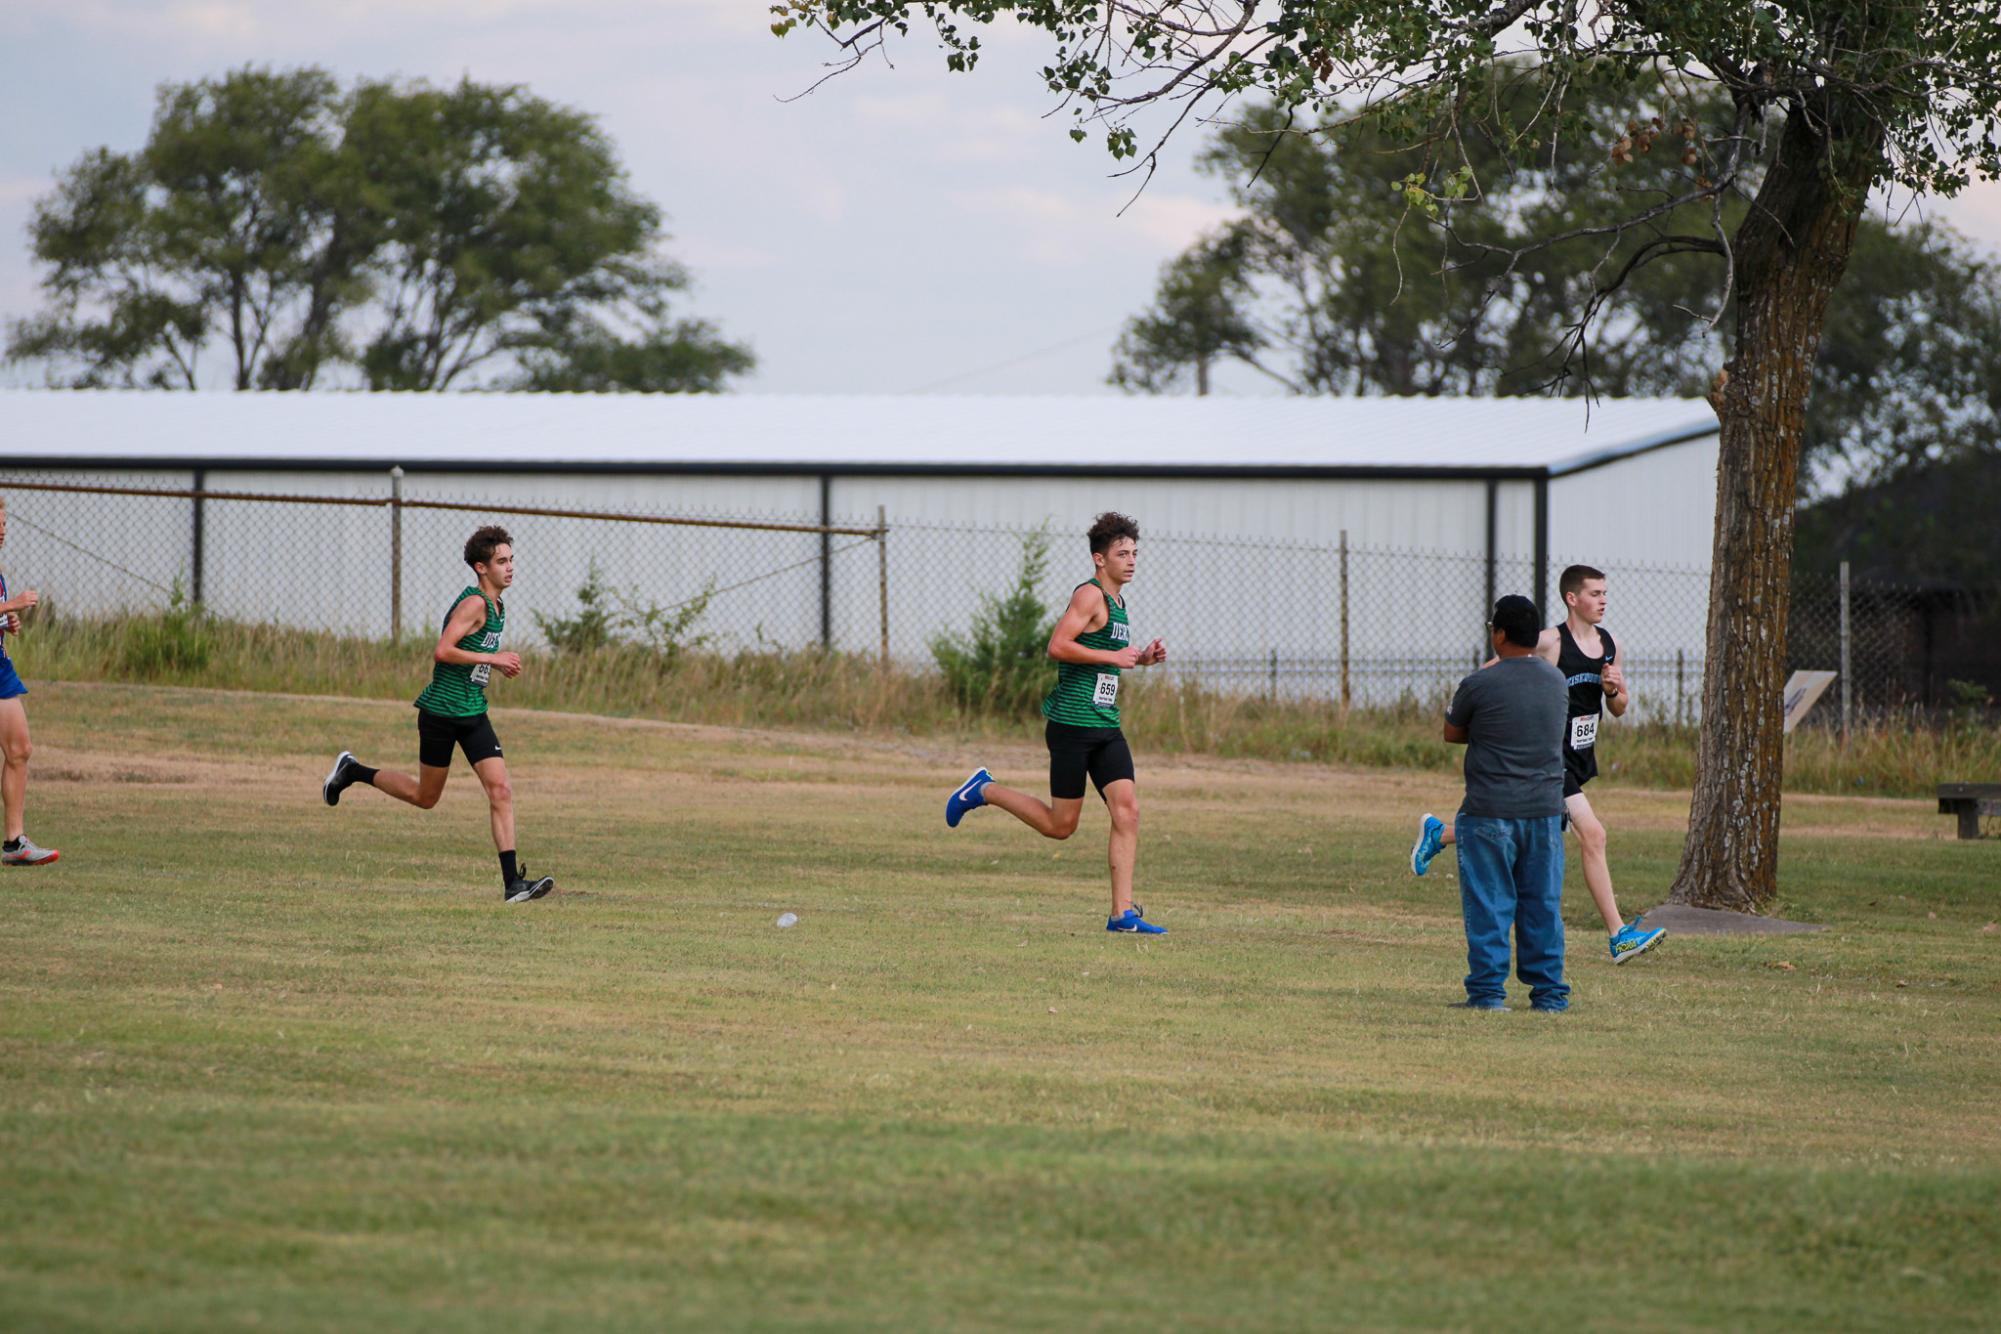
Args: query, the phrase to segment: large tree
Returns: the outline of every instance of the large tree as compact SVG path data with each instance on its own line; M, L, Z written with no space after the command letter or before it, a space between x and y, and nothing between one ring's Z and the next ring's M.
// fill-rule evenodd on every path
M1203 391L1217 363L1236 363L1297 394L1697 394L1714 371L1715 340L1687 311L1688 294L1705 286L1706 254L1674 256L1647 266L1604 298L1584 356L1565 367L1577 312L1595 293L1602 246L1583 242L1537 250L1501 284L1483 279L1476 264L1443 273L1437 234L1397 235L1408 202L1384 186L1421 166L1420 151L1388 140L1374 116L1351 120L1318 135L1284 134L1284 112L1261 104L1216 133L1198 158L1201 170L1226 182L1239 212L1164 265L1154 300L1128 322L1114 350L1113 383L1134 392ZM1994 262L1948 227L1911 215L1889 220L1873 212L1860 218L1851 268L1830 302L1806 425L1801 495L1919 472L1952 456L2001 444L2001 280ZM1562 189L1505 170L1487 144L1469 143L1485 185L1484 240L1510 250L1538 236L1618 216L1630 188L1666 185L1686 154L1657 149L1616 174L1578 168ZM1617 114L1618 85L1587 79L1572 95L1596 100L1601 117ZM1986 549L1988 533L1960 534L1969 552ZM1734 226L1744 206L1731 200L1724 216Z
M246 68L222 79L162 88L151 135L137 154L95 149L62 176L53 195L37 204L29 226L33 252L44 267L50 309L14 325L9 357L72 367L67 383L196 388L202 354L212 338L223 338L235 388L308 386L334 345L332 329L340 310L362 290L360 270L367 253L335 219L348 216L331 197L340 96L332 79L318 69L281 73Z
M509 87L364 81L344 92L325 71L245 68L211 80L163 87L148 141L134 154L95 149L60 177L53 195L36 205L29 231L50 306L10 329L9 359L45 362L55 383L196 388L211 347L225 348L234 388L308 388L341 366L372 388L436 390L480 380L532 387L713 390L754 364L750 352L699 321L672 318L669 303L690 285L686 270L662 256L661 211L631 190L612 144L590 116Z
M1613 0L1591 7L1564 0L790 0L771 6L777 33L816 28L838 43L837 69L851 67L917 23L931 27L955 70L978 63L980 29L1006 16L1050 41L1043 83L1075 116L1073 136L1102 125L1110 152L1147 169L1176 129L1250 91L1322 125L1372 107L1425 164L1396 182L1419 224L1434 222L1449 248L1441 271L1498 263L1497 286L1540 250L1590 239L1605 255L1578 320L1589 321L1609 295L1651 263L1679 253L1711 256L1710 284L1699 308L1734 325L1730 356L1710 382L1721 438L1702 731L1690 827L1671 897L1703 906L1757 910L1776 895L1783 748L1780 706L1795 502L1807 395L1828 303L1848 264L1864 202L1878 186L1950 195L1977 173L2001 176L2001 30L1992 5L1943 0ZM1634 189L1619 216L1496 248L1472 227L1487 194L1471 143L1495 145L1512 173L1560 175L1572 162L1596 162L1612 174L1662 149L1688 158L1670 182ZM1626 114L1608 123L1581 110L1570 94L1586 70L1627 73L1635 92ZM1668 222L1694 205L1706 205L1705 226L1690 231ZM1507 90L1524 83L1536 92L1527 118ZM1733 223L1725 210L1734 198L1746 205Z

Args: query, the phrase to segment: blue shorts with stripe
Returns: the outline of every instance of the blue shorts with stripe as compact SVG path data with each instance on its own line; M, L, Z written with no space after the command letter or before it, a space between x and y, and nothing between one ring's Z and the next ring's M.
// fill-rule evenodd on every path
M11 661L4 652L0 650L0 700L15 698L27 694L27 688L20 678Z

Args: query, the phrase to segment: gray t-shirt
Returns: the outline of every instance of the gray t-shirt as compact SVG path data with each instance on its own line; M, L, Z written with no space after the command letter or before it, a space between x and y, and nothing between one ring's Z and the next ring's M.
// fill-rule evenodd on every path
M1444 716L1447 722L1470 732L1464 767L1466 791L1460 813L1479 817L1525 819L1560 815L1563 810L1563 754L1568 695L1564 677L1555 666L1536 656L1505 658L1464 678Z

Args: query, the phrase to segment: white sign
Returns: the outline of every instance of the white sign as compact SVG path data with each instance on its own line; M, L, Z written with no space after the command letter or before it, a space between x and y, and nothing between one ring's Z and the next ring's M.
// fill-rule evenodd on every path
M1791 674L1784 688L1783 702L1784 710L1784 732L1789 734L1807 714L1837 676L1837 672L1800 670Z

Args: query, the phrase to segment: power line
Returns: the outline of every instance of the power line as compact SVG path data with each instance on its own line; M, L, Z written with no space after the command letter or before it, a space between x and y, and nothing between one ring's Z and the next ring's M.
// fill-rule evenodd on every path
M1015 367L1086 341L1103 338L1117 330L1118 325L1090 331L1067 339L1055 344L1016 356L1004 361L960 372L928 383L906 392L913 394L923 394L964 380Z

